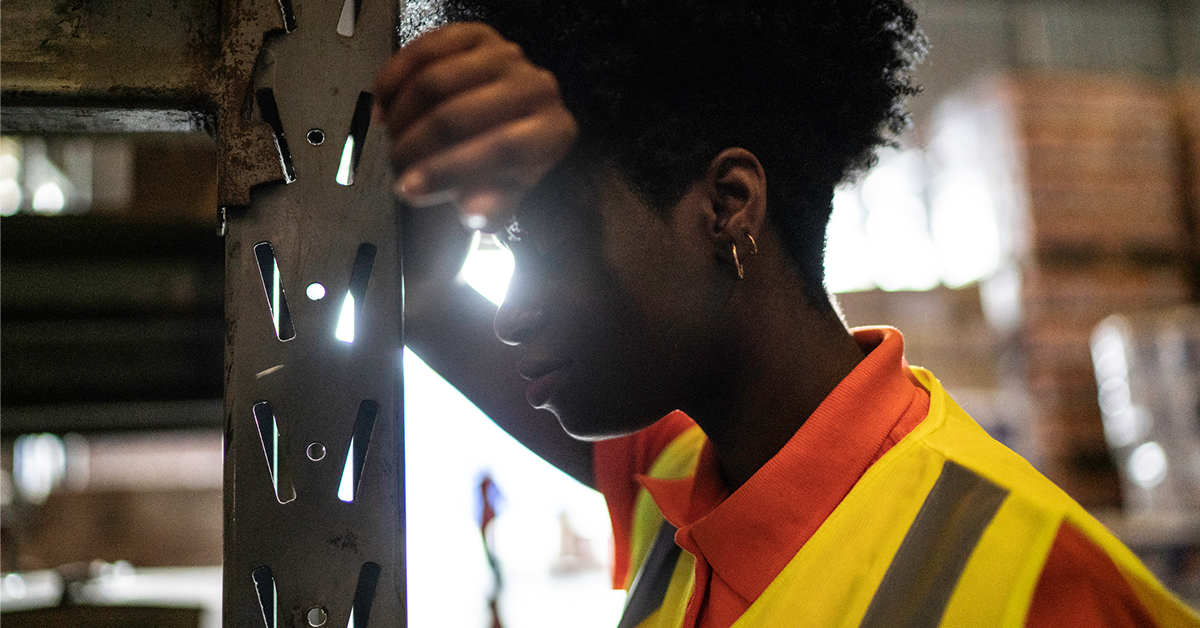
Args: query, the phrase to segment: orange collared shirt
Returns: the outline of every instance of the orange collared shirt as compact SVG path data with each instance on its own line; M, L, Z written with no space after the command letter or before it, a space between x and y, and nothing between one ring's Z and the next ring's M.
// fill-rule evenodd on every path
M867 357L835 388L784 447L738 490L731 493L721 479L711 444L705 441L694 476L673 481L643 476L670 441L695 424L679 411L637 434L595 444L596 484L608 501L613 522L615 547L614 587L622 587L631 568L628 559L634 505L639 485L646 487L666 519L678 528L676 542L696 558L694 589L684 619L684 628L728 628L742 615L827 518L868 468L927 417L930 397L908 372L901 333L891 328L855 329L854 336ZM1071 527L1064 524L1051 551L1029 613L1027 626L1066 616L1079 621L1102 617L1111 626L1137 626L1147 615L1107 555ZM1099 601L1115 599L1129 602L1115 605L1127 612L1114 614L1113 604L1099 605ZM1069 595L1084 582L1090 595Z

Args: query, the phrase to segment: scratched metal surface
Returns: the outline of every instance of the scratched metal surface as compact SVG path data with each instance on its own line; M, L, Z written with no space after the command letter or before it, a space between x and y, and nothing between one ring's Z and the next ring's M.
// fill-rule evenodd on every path
M399 237L383 128L369 128L352 186L337 181L344 146L361 93L368 90L375 70L393 48L396 0L363 0L353 37L337 33L343 0L293 0L295 29L268 35L250 80L251 118L234 124L249 127L272 115L264 89L271 90L292 165L286 171L278 155L273 159L274 178L294 180L252 188L248 208L228 214L226 238L227 339L225 424L226 428L225 627L269 627L262 610L276 598L278 626L309 626L308 611L320 607L327 626L346 627L353 605L356 628L364 626L366 597L375 564L379 571L370 604L369 626L404 625L404 523L401 371L402 336ZM339 486L360 409L374 403L378 410L356 493L349 504L339 497ZM375 249L365 293L359 289L353 343L335 337L352 273L364 242ZM267 241L278 265L283 297L273 297L276 313L285 299L295 336L285 341L279 339L267 287L274 291L270 263L265 287L260 261ZM257 14L241 23L258 26L280 18L279 3L272 0L231 7ZM273 413L279 427L277 440L259 431ZM327 292L320 301L306 297L306 287L319 282ZM306 137L317 128L325 139L317 146ZM326 453L315 462L309 454L315 442ZM265 454L277 448L274 474ZM276 593L272 596L264 567L269 569ZM241 37L254 44L249 25ZM227 12L226 24L238 21Z
M176 0L170 3L153 0L20 0L5 2L0 17L4 48L0 49L0 81L4 91L5 108L15 104L137 107L141 105L157 108L172 107L183 109L203 107L209 93L220 53L219 3L203 0Z

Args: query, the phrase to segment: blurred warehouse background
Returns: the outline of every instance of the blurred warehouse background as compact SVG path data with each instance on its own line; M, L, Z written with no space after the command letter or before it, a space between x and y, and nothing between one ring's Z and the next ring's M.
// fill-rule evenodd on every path
M829 232L828 279L850 325L893 324L905 332L909 362L930 368L972 415L1101 517L1181 595L1200 602L1200 0L918 0L916 4L932 49L917 77L925 92L912 101L914 125L899 148L882 152L878 165L857 184L839 191ZM7 611L72 601L169 606L185 614L179 625L219 626L221 543L221 404L224 345L222 241L216 234L216 165L212 138L191 132L92 133L60 124L47 134L36 102L13 101L8 94L56 72L48 62L109 63L106 27L134 15L130 3L6 2L0 56L0 238L0 602ZM615 625L623 598L605 588L610 542L603 500L523 450L411 354L406 356L410 573L412 626L487 627L492 578L480 532L480 483L493 481L496 518L487 533L506 582L498 606L506 628ZM501 300L511 263L491 240L483 237L462 276L486 295ZM206 2L176 2L184 36L216 19Z

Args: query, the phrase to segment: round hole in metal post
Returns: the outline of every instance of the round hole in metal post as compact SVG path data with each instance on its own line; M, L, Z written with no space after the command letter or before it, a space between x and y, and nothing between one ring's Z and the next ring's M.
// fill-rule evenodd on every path
M308 625L314 628L322 626L326 623L328 616L326 610L322 607L318 606L314 606L307 611L306 616L306 620Z
M315 462L323 459L326 454L326 448L322 443L314 442L307 447L306 453L309 459Z
M308 285L306 289L306 294L310 300L314 300L314 301L322 299L326 294L326 288L321 284L315 282Z
M320 146L325 140L325 135L323 131L317 127L308 131L306 135L306 138L309 143L314 146Z

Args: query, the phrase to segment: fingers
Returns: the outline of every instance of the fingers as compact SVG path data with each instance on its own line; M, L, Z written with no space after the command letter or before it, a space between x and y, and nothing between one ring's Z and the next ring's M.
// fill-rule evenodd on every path
M414 121L395 138L390 151L391 162L401 171L426 156L439 152L481 133L527 116L536 115L540 109L554 107L558 98L556 82L549 73L531 66L526 66L505 81L488 84L448 100Z
M492 230L509 222L521 200L567 153L577 133L575 120L565 109L551 108L530 117L521 119L475 137L425 159L401 175L397 193L411 203L423 206L451 202L457 203L463 213L464 224L473 229Z
M450 58L429 63L409 77L400 92L377 109L386 121L390 132L396 134L410 125L420 115L431 108L468 90L500 79L524 59L519 47L508 42L494 44L465 51Z
M454 24L416 38L389 61L376 77L376 118L386 123L392 138L388 153L399 176L396 192L413 205L424 206L454 202L473 222L503 223L531 188L568 153L578 133L576 121L563 105L557 81L551 73L530 63L518 46L501 38L491 27L478 24Z
M463 213L463 223L466 227L491 233L505 227L509 222L505 209L516 206L523 199L523 194L520 190L512 188L505 189L485 189L471 192L463 197L459 203Z
M393 99L401 93L407 82L422 68L431 63L471 49L486 41L503 41L491 27L481 24L463 23L425 33L408 44L388 60L377 74L372 89L376 98L377 110L383 112L388 110Z
M507 187L518 186L531 187L566 154L577 132L575 121L564 108L548 108L533 115L518 119L478 135L419 161L402 174L400 180L401 191L406 196L422 196L446 190L488 186Z
M461 193L456 190L437 192L425 195L407 195L407 202L414 207L427 208L454 206L459 209L461 225L469 229L493 233L510 223L509 208L517 206L524 196L524 190L519 187L511 186L506 188L490 188L474 189Z

